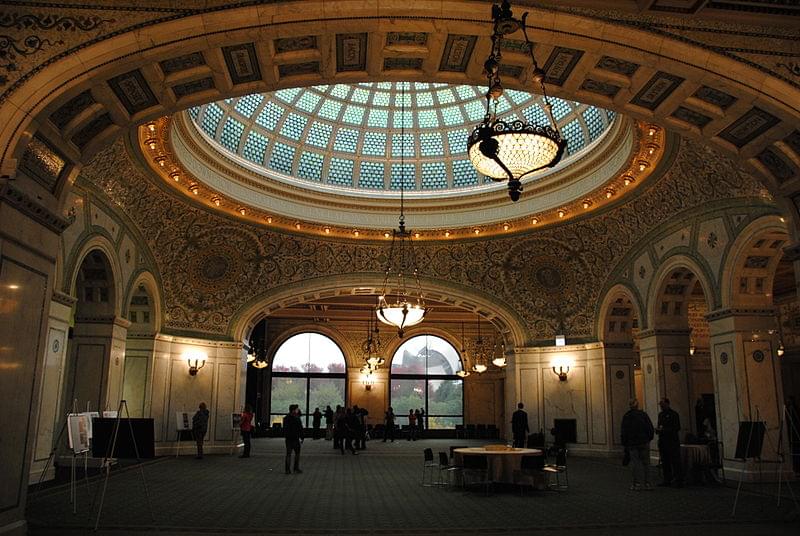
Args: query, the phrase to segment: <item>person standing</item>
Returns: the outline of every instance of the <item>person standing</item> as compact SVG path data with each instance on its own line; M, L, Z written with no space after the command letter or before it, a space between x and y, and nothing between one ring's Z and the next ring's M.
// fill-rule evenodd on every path
M253 426L252 422L254 417L251 406L250 404L246 404L241 414L240 421L240 430L244 446L244 450L240 458L249 458L251 449L251 439Z
M334 432L338 447L342 455L344 455L345 449L350 450L353 455L357 454L352 444L352 431L351 429L352 425L351 421L352 413L351 409L347 407L347 411L339 411L337 407L337 416L335 424Z
M425 413L424 408L419 408L419 414L417 418L417 429L418 433L417 434L419 438L422 438L425 428Z
M343 449L343 442L345 435L345 421L342 420L345 414L344 410L341 405L337 405L333 418L333 446L334 450L339 450Z
M354 406L354 413L357 417L358 425L357 438L355 448L359 450L366 450L367 428L367 422L368 410Z
M295 454L293 467L294 473L302 473L299 464L301 445L303 438L303 426L300 417L300 412L298 404L293 404L289 406L289 411L283 420L283 426L285 437L286 452L285 461L285 474L291 474L290 466L292 467L291 460L293 450Z
M383 442L386 442L387 438L394 442L395 438L395 415L391 406L390 405L388 409L385 413L384 426L385 424Z
M674 484L678 487L682 487L682 476L680 464L680 444L679 433L681 428L679 414L671 409L669 399L665 397L659 403L661 410L658 416L656 431L659 435L658 444L662 467L663 481L659 486L670 486Z
M334 413L330 405L327 405L324 414L325 419L326 431L325 440L332 440L333 436Z
M319 439L320 435L320 430L322 414L317 406L312 415L312 425L313 431L312 436L313 440Z
M208 429L209 411L205 403L201 402L198 410L194 415L192 419L192 429L197 448L197 452L196 459L203 459L203 451L204 439Z
M516 448L524 448L527 435L529 431L528 416L524 409L524 404L520 401L517 406L518 409L512 414L512 418L511 425L512 423L513 446Z
M410 441L412 440L416 441L416 416L413 409L409 409L408 422L409 429L408 440Z
M630 489L635 491L642 490L653 490L649 478L650 443L655 435L652 423L647 413L638 408L638 400L634 398L629 401L629 410L623 417L621 425L621 442L625 449L626 454L625 458L629 460L632 470L633 482Z

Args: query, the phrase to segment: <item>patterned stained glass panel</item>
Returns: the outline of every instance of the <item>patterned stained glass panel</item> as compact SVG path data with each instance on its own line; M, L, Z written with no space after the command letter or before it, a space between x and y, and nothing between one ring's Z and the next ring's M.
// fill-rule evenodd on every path
M310 127L305 140L307 144L323 148L327 147L332 131L332 126L329 124L316 121Z
M391 165L390 178L390 189L398 191L404 182L404 189L409 190L416 189L415 168L415 164L403 164L395 163Z
M468 134L467 130L454 130L447 132L449 149L450 154L454 155L459 154L466 153L466 149Z
M242 151L242 156L254 163L263 165L265 153L269 142L267 138L259 133L254 131L250 131Z
M600 136L605 129L605 126L598 110L594 107L590 107L583 111L582 117L588 129L591 142L596 139Z
M375 92L373 98L372 105L377 106L381 106L385 107L389 105L391 98L390 93L384 92Z
M230 151L235 153L238 152L238 145L244 131L244 124L229 116L223 127L219 140L221 144Z
M359 180L359 187L373 189L385 189L384 170L384 165L382 162L362 161L360 165Z
M368 131L365 134L362 150L362 154L370 156L385 156L386 152L386 134L382 132Z
M435 128L440 126L439 118L436 110L422 110L418 112L418 124L420 128Z
M201 108L200 106L195 106L193 107L188 109L188 112L192 119L197 119L198 116L200 112Z
M329 99L326 99L320 107L318 113L321 118L330 120L334 121L338 119L339 113L342 107L343 106L341 102Z
M366 109L360 106L348 105L346 108L342 119L345 123L353 125L361 125L366 111Z
M478 177L475 169L469 160L457 160L452 162L453 170L453 187L457 187L474 186L478 184Z
M583 131L580 122L576 119L563 126L561 130L562 134L567 141L567 148L568 154L573 154L579 150L585 145L585 141Z
M334 143L333 150L348 153L355 153L358 141L359 131L353 129L343 128L338 129Z
M450 104L456 102L455 96L452 90L448 88L449 89L444 89L436 91L436 96L440 104Z
M349 94L351 89L349 85L340 84L336 84L330 92L330 95L340 99L345 99Z
M280 130L280 134L295 141L299 141L302 135L308 121L306 117L293 113L289 113L286 118Z
M430 133L424 133L420 134L420 146L421 156L428 157L443 156L444 152L441 132L432 132Z
M273 101L269 101L263 108L256 120L256 123L264 128L268 131L274 131L278 123L285 112L285 109Z
M311 152L305 152L301 153L298 165L298 177L315 181L320 181L322 177L322 173L324 158L322 154Z
M362 88L355 88L351 98L352 101L357 103L364 104L367 102L370 96L370 92Z
M204 132L213 138L216 136L216 131L224 112L216 103L209 104L205 111L202 122L202 128Z
M412 157L415 153L414 138L412 134L394 134L392 137L392 147L391 151L392 157L398 158L401 156L408 157Z
M275 97L287 103L292 103L297 96L299 94L304 91L303 88L291 88L287 89L283 89L275 92Z
M296 106L299 109L308 113L312 113L316 108L321 98L319 94L311 91L307 91L302 94L297 101Z
M419 108L431 107L434 105L433 96L431 93L426 91L427 92L420 92L416 94L416 103Z
M388 111L385 109L370 109L368 117L368 127L379 127L386 128L388 124Z
M446 170L446 166L444 162L422 163L421 184L422 189L442 189L447 188L447 180L448 176Z
M550 125L550 122L544 110L537 103L528 107L523 110L523 114L527 121L535 125L544 126Z
M354 161L348 159L332 158L330 161L330 166L328 172L328 183L343 186L353 186L353 179Z
M269 165L272 169L287 174L291 174L295 151L294 147L284 144L280 142L276 142L273 149Z
M570 113L571 109L570 105L567 101L553 97L552 102L552 108L553 114L556 120L559 121L565 117Z
M451 126L460 125L465 122L461 112L461 108L458 106L452 106L450 107L442 108L441 111L444 123L447 126Z
M235 106L235 110L242 115L248 118L252 117L255 111L261 103L263 99L263 95L259 94L251 94L240 98Z

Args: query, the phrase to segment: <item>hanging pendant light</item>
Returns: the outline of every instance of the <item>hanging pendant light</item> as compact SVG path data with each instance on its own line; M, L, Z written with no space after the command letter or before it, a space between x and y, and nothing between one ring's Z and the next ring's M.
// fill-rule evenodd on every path
M492 363L499 368L503 368L507 366L507 359L505 353L505 347L504 343L500 343L499 348L500 353L493 358ZM495 345L495 354L497 349L497 345Z
M520 19L514 19L508 0L503 0L501 6L493 5L492 12L494 26L491 51L484 65L488 83L488 90L486 94L486 112L483 122L474 128L468 139L467 149L470 160L477 171L495 181L508 181L509 195L513 202L519 199L522 189L521 179L537 171L555 166L561 159L567 144L559 132L546 91L544 83L545 73L538 65L533 52L533 46L527 35L526 26L527 11ZM544 100L544 107L552 126L531 124L518 119L508 122L497 119L497 104L504 91L500 80L501 56L501 43L504 37L521 29L523 33L533 66L533 79L540 87Z
M372 324L373 320L373 316L371 312L368 316L367 331L367 337L362 344L362 349L366 363L371 369L376 369L385 364L385 359L381 355L381 344L377 322L375 321L374 329Z
M464 378L468 377L471 374L467 368L467 351L465 345L464 324L462 321L461 326L461 346L462 366L456 373L459 377Z
M425 303L418 274L411 233L405 227L404 204L405 170L404 162L405 148L405 82L401 82L401 154L400 171L401 175L400 194L400 212L398 229L393 231L383 287L376 309L377 318L382 322L397 328L399 337L402 338L407 327L416 325L423 321L429 310ZM416 286L416 297L407 289L407 276L410 273ZM390 280L394 266L398 267L394 293L390 293Z
M473 356L474 362L472 367L472 371L481 374L487 371L488 367L486 363L486 353L485 342L481 335L480 328L480 318L478 315L477 320L477 337L473 343Z
M263 338L260 344L255 340L251 338L250 340L249 349L247 356L247 363L250 363L255 369L262 369L267 367L269 363L267 359L266 336L267 327L264 321Z

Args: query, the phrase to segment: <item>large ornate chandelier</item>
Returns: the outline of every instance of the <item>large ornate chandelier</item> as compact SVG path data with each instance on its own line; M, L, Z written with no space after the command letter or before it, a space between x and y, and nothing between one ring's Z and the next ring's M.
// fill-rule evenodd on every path
M403 338L405 328L421 323L429 310L425 303L419 279L416 261L410 232L405 227L404 204L405 170L404 160L405 150L405 81L401 85L401 156L400 212L398 229L393 231L392 240L386 267L382 293L379 297L376 312L379 321L398 328L398 337ZM415 297L407 287L408 274L410 274L416 287ZM396 275L393 279L393 269L396 265ZM394 293L390 287L393 283Z
M468 152L470 160L477 171L495 181L508 180L508 191L513 202L518 200L522 190L521 179L539 170L555 166L563 155L566 145L558 130L544 84L545 73L538 65L533 52L533 46L527 35L526 26L527 11L520 19L514 19L508 0L503 0L501 6L493 5L492 12L494 26L491 51L484 65L488 83L486 98L486 112L483 122L474 128L468 139ZM504 36L522 30L533 65L533 81L539 84L544 100L544 107L552 125L536 125L517 120L506 122L498 119L496 113L497 101L504 91L500 80L501 44Z

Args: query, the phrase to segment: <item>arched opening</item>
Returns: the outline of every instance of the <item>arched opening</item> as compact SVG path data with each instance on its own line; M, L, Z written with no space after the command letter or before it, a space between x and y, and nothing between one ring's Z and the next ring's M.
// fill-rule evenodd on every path
M127 332L123 386L123 398L127 401L128 409L132 417L143 417L149 415L149 402L150 378L152 371L155 336L158 331L157 322L156 305L154 294L146 284L142 282L135 286L128 304L127 314L130 326Z
M270 365L270 387L269 418L272 423L281 422L288 409L290 404L298 404L304 416L304 425L308 428L310 416L317 407L323 412L328 405L335 409L337 405L345 406L346 399L346 363L344 353L338 344L328 336L315 332L303 332L291 336L282 342L275 352Z
M779 343L783 345L784 353L781 357L781 375L785 401L789 407L797 408L800 398L800 307L795 274L794 263L783 256L777 264L772 286L772 295L779 318Z
M696 435L702 432L702 423L705 418L710 419L712 428L716 429L718 398L716 392L710 357L709 323L706 316L710 311L709 303L714 303L708 279L698 265L689 259L677 257L666 263L660 272L648 309L651 320L651 328L640 337L640 348L642 375L642 396L645 408L653 419L658 415L658 403L661 398L669 398L672 408L679 414L681 425L681 438L688 434Z
M464 368L460 355L454 346L441 337L426 334L415 336L402 343L392 356L390 372L390 404L399 418L422 408L424 413L423 425L425 429L453 429L458 425L463 425L464 417L464 380L456 374Z
M116 285L110 261L105 252L94 248L83 258L77 272L74 288L77 300L74 307L68 347L63 406L67 411L100 411L115 408L121 396L124 353L124 326L117 326Z

